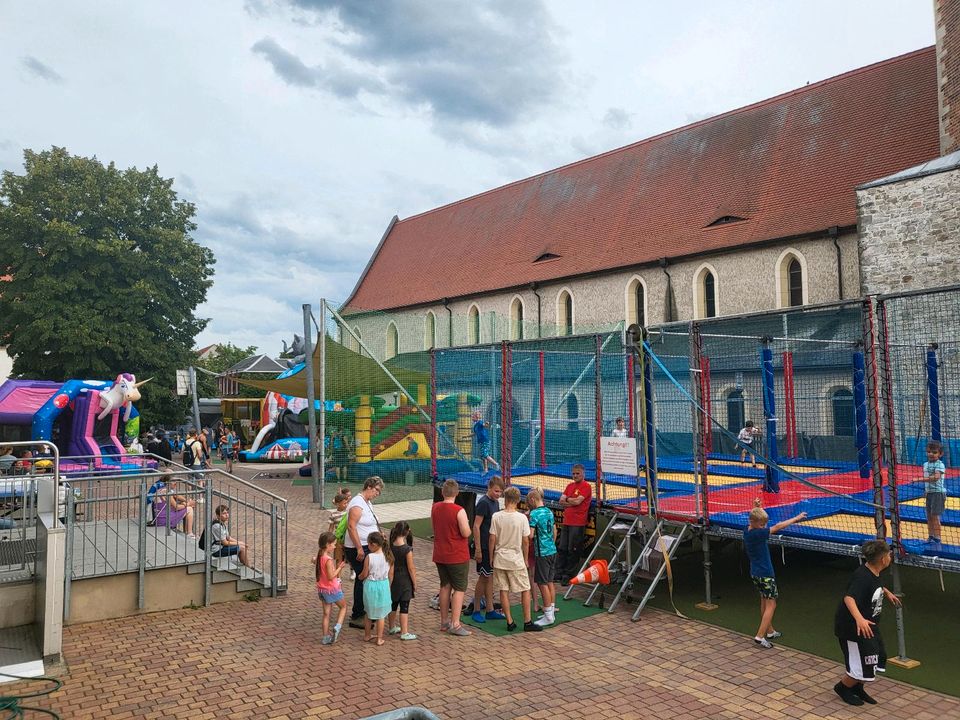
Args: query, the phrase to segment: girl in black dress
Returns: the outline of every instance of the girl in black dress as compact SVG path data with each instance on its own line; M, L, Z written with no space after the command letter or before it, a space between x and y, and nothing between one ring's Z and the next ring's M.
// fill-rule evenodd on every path
M390 532L391 568L390 572L392 609L389 619L389 635L400 634L400 640L416 640L417 636L409 631L409 605L415 594L416 574L412 549L413 537L409 525L403 521L398 521Z

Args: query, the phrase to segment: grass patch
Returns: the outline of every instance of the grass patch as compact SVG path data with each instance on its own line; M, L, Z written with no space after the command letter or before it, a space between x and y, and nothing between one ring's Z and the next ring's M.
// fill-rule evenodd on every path
M777 643L837 661L840 674L840 651L833 633L833 617L850 575L857 566L857 560L801 550L787 550L785 565L779 548L771 547L780 593L774 626L785 635ZM960 615L956 611L960 597L960 575L943 573L945 591L941 591L939 574L932 571L902 566L901 577L904 594L904 619L907 655L923 663L917 669L904 670L889 664L887 675L898 680L960 697L954 641L960 634ZM746 645L756 631L759 620L758 595L749 579L749 567L740 542L728 540L721 545L714 540L711 544L713 602L720 606L716 611L702 611L693 606L704 599L702 552L685 550L674 561L674 599L679 610L689 617L742 633ZM886 601L879 625L890 657L897 655L897 638L894 608ZM672 612L666 583L662 583L650 605ZM883 576L884 585L892 589L892 575L889 569ZM834 678L824 678L824 683L832 684Z

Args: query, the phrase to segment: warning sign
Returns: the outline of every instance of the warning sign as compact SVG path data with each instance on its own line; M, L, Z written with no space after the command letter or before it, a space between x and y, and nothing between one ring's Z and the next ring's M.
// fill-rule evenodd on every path
M620 474L636 477L638 469L636 439L627 437L601 437L600 442L602 472Z

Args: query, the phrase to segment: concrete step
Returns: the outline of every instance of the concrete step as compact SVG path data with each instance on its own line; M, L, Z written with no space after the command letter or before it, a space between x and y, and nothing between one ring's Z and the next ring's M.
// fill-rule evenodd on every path
M250 568L240 565L230 558L214 558L211 567L212 571L211 578L211 583L236 582L237 592L244 592L252 590L260 590L262 594L269 595L271 579L270 575L258 569ZM205 567L203 563L187 565L187 573L192 574L203 574Z

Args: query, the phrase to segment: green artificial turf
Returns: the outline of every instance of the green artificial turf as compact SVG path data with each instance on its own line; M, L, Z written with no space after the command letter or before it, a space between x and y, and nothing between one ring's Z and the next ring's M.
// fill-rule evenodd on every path
M552 627L545 628L544 632L549 632L561 624L591 616L605 611L595 606L584 607L581 601L575 600L565 600L558 595L557 604L556 622ZM507 631L505 620L489 620L483 623L475 622L470 615L464 615L462 619L463 623L497 637L512 635L522 633L523 619L522 608L519 603L511 606L512 618L518 625L517 629L512 632ZM536 619L536 614L532 617Z
M785 563L779 547L771 547L780 594L774 625L784 635L777 643L837 661L837 676L842 672L840 650L833 632L833 616L851 574L858 564L855 559L799 550L788 550ZM960 668L955 651L956 638L960 638L960 574L943 573L945 591L941 591L939 572L901 566L907 656L922 663L919 667L907 671L889 663L887 677L960 697ZM759 622L759 597L749 578L749 567L740 542L726 541L721 548L716 541L711 544L713 602L720 606L714 611L700 610L694 606L705 599L702 552L685 549L674 561L674 600L678 609L687 617L743 633L745 644L751 644ZM897 656L897 636L894 607L885 602L880 624L888 655ZM650 606L673 612L665 580L658 589ZM884 585L892 589L892 574L889 569L882 577ZM834 681L832 677L823 679L828 685Z

